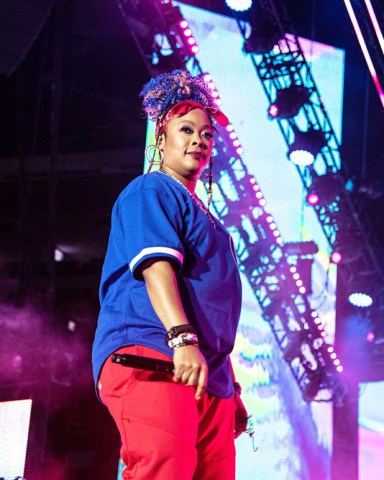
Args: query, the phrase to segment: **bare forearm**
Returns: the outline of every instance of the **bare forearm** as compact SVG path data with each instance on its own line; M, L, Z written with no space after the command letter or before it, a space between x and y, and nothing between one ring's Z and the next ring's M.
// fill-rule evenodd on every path
M176 275L172 266L168 261L162 260L158 260L143 269L142 273L144 278L148 294L152 305L157 315L165 327L167 331L174 326L185 324L189 323L183 307L178 288Z
M143 276L151 303L156 313L168 332L172 327L189 323L185 312L182 303L177 282L177 278L172 266L168 261L160 260L147 262L142 271ZM195 395L196 399L200 399L206 389L208 374L208 368L204 357L197 345L187 345L178 347L174 351L174 381L181 382L196 389Z

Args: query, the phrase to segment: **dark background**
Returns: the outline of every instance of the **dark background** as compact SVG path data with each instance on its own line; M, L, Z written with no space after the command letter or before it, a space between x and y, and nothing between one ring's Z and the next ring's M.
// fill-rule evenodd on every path
M90 368L89 354L97 317L97 293L100 271L108 237L110 210L119 191L142 170L146 122L141 111L139 93L150 74L114 1L108 0L56 1L50 13L43 2L29 2L47 12L47 19L36 39L10 75L0 75L0 303L4 306L1 313L3 365L9 364L9 374L0 391L0 401L31 395L38 407L33 417L32 442L36 455L26 463L30 478L103 479L115 478L119 441L109 418L94 396ZM342 157L351 175L373 187L379 194L383 188L383 110L342 0L328 2L316 0L287 0L286 5L296 34L332 45L346 50L345 90L344 95ZM362 213L369 216L382 246L384 241L383 216L384 198L380 195L375 199L361 198ZM223 2L196 0L187 3L229 14ZM15 353L28 359L16 373L11 372ZM65 261L58 263L51 260L55 244L65 253ZM22 322L10 306L25 310L29 322ZM13 329L6 327L8 318L14 318ZM75 321L75 331L68 330L68 321ZM23 8L28 2L20 2L17 8Z

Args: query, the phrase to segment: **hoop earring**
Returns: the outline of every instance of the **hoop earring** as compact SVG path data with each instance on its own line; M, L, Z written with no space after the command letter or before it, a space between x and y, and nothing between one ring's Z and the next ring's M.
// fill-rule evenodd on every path
M153 165L161 165L163 161L163 154L158 145L150 144L145 149L145 156L149 164L147 168L146 173L149 173L151 170ZM159 158L158 160L155 159L156 155L156 152Z
M208 202L207 200L208 206L208 210L212 201L212 190L213 172L214 160L212 156L210 158L209 167L209 171L207 175L206 174L205 179L208 179L208 186L207 190L208 196Z

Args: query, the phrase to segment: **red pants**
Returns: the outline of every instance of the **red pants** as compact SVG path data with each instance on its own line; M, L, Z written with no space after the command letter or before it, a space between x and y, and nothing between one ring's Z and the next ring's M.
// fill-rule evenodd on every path
M122 440L121 457L126 467L123 473L123 479L153 480L235 480L234 414L234 399L220 399L206 392L199 402L194 397L195 389L173 381L172 374L152 372L121 366L108 359L103 368L98 385L98 389L101 400L108 408L119 430ZM118 353L127 353L169 360L164 354L140 345L121 348Z

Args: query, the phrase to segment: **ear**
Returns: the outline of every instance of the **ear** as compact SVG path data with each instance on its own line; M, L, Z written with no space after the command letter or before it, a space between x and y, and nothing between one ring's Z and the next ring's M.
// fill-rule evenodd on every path
M162 133L159 138L157 142L157 145L160 150L164 148L165 139L165 135L166 134Z

